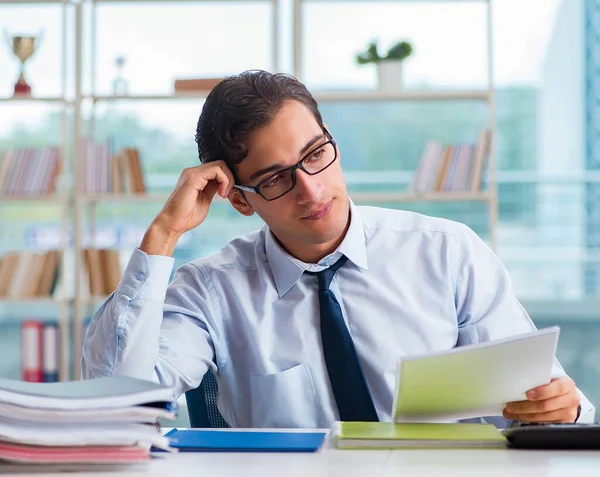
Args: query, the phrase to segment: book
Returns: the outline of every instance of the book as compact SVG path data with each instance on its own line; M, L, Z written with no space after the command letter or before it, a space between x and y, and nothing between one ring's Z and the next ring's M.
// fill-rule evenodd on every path
M184 452L218 451L245 452L316 452L321 446L325 437L325 432L288 432L209 430L187 429L181 430L174 428L165 435L169 440L170 446Z
M405 357L400 360L392 415L395 422L441 422L480 417L501 416L506 403L527 399L526 392L535 387L550 383L552 376L552 370L559 334L559 327L552 327L502 339L462 346L439 352Z
M18 443L28 445L50 447L107 446L120 447L141 446L149 448L151 444L162 449L168 447L168 441L160 433L157 426L144 423L119 423L108 421L100 423L96 422L88 423L84 422L65 424L58 421L51 424L47 423L38 424L19 420L11 420L3 415L0 421L0 442Z
M338 422L332 430L332 436L336 439L338 449L361 449L368 448L372 449L409 448L502 448L506 446L506 439L500 430L491 424L441 423L400 423L370 422Z
M174 84L174 92L188 92L209 91L214 88L217 84L221 82L224 78L220 77L210 77L206 78L179 78L175 79Z

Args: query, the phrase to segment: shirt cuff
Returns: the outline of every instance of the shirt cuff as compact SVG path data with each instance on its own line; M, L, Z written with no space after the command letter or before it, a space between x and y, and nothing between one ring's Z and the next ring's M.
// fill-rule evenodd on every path
M144 252L136 248L133 253L123 275L117 291L131 299L150 300L155 301L164 302L171 274L174 264L174 257L155 255L148 255Z

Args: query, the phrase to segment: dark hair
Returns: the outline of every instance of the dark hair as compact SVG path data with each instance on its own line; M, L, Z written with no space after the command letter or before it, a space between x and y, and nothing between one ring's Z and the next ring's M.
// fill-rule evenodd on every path
M197 124L196 138L200 162L205 163L223 159L230 165L239 163L246 157L248 152L243 142L247 134L270 123L276 114L287 101L295 100L304 104L313 114L319 125L323 126L322 118L316 101L304 85L293 76L281 73L274 74L260 70L249 70L235 76L227 77L215 86L207 97Z

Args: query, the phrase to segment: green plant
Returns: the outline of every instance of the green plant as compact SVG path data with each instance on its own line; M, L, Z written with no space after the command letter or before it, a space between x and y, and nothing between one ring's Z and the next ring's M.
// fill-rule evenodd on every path
M371 63L377 63L381 61L392 60L401 61L409 57L413 53L412 45L406 41L400 41L392 45L388 50L385 56L380 56L378 49L377 41L371 41L368 45L365 51L364 51L356 55L356 60L359 65Z

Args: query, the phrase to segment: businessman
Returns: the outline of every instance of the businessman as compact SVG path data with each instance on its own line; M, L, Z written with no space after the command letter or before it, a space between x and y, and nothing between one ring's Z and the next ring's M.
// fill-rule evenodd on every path
M231 427L326 427L336 420L391 421L397 362L402 356L432 352L532 331L535 327L517 300L504 266L479 237L463 224L410 212L357 206L348 197L342 173L342 155L333 130L328 129L310 92L293 77L251 70L224 80L209 93L198 121L196 138L201 165L184 170L166 204L149 226L138 249L134 251L119 286L93 316L82 349L82 378L120 374L155 380L175 387L177 395L198 386L206 372L214 372L219 384L218 408ZM217 193L244 216L259 215L266 225L261 229L228 243L219 253L182 265L169 285L176 242L187 231L201 226ZM593 419L594 409L555 360L554 380L530 392L527 400L508 404L502 417L487 419L502 427L511 419L523 421L571 422Z

